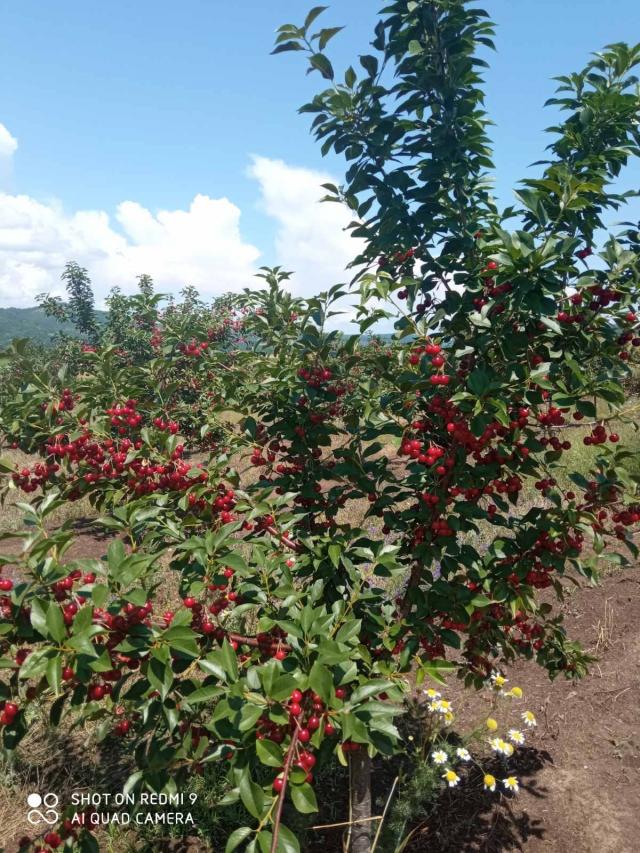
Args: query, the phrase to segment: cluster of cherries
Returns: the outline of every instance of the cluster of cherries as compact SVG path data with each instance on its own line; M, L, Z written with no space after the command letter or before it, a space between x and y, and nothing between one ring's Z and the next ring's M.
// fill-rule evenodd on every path
M62 392L61 398L58 402L52 406L52 414L56 415L57 413L65 411L72 411L75 405L72 390L66 387Z
M607 431L603 424L598 424L592 429L591 433L583 438L583 443L588 446L593 445L600 445L606 443L607 439L613 443L617 443L619 440L619 435L616 433L611 433L607 436Z
M200 342L192 340L186 344L179 344L177 349L189 358L199 358L208 348L208 341Z
M7 700L0 704L0 726L9 726L13 724L20 711L19 707L15 702Z
M52 479L61 467L56 462L36 463L32 468L26 467L12 473L12 482L22 491L26 493L34 492L43 486L47 481Z
M134 399L129 399L122 405L115 403L109 408L106 409L106 414L110 415L110 422L112 427L116 428L120 435L126 435L130 429L139 427L143 420L143 415L137 411L138 401Z
M155 427L161 431L165 431L172 435L178 434L179 430L179 425L176 421L170 420L166 420L160 417L155 417L152 422Z
M333 378L333 374L330 369L319 366L315 366L310 369L308 368L300 368L298 371L298 376L306 382L309 387L314 388L319 388L329 381Z

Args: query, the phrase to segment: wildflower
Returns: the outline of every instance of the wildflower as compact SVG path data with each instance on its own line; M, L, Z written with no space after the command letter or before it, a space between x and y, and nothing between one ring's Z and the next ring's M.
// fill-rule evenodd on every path
M526 726L530 728L537 726L537 722L534 714L530 711L524 711L521 715L521 717Z
M496 752L507 756L513 754L513 746L502 739L502 738L496 737L489 741L491 748Z
M461 779L456 772L448 768L442 776L442 777L447 783L449 787L455 787Z
M510 729L507 734L507 736L514 744L521 745L525 742L524 734L520 730L514 729Z
M448 712L444 714L444 720L445 724L450 725L453 721L455 719L455 715L451 712Z
M484 786L485 790L488 790L494 792L496 788L496 778L491 774L484 774Z
M444 750L439 750L433 752L431 756L433 761L437 765L441 765L445 764L448 758L447 754Z
M510 776L502 780L505 788L510 791L517 793L519 789L519 784L517 778L513 776Z
M500 689L506 684L508 680L504 676L497 672L491 673L490 679L493 685L496 689Z
M523 692L521 688L517 686L513 686L509 691L507 691L505 695L509 695L515 698L521 699L523 695Z
M486 722L486 726L490 731L494 731L498 729L498 724L496 720L495 719L490 717L491 718L487 718Z
M430 688L423 691L423 694L427 696L429 699L434 700L441 698L441 694L433 688Z
M466 748L460 747L456 749L456 756L462 761L471 761L471 756L469 752Z

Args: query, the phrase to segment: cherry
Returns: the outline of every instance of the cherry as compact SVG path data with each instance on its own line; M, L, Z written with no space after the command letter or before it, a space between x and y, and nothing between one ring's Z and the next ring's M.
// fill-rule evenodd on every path
M324 732L327 736L331 736L335 734L336 729L335 728L332 724L328 722L325 726L324 728Z
M280 793L284 787L284 779L281 777L277 777L273 782L273 789L276 793Z
M7 578L2 578L0 581L0 591L8 592L12 590L14 585L12 580Z
M183 605L189 609L192 609L196 607L197 603L196 599L192 597L187 597L183 599Z
M16 716L19 711L18 705L13 702L7 701L4 706L4 713L12 719Z
M346 696L346 691L343 687L339 687L335 689L335 694L337 698L343 700Z
M69 666L67 666L62 669L61 675L63 680L68 681L73 680L75 674L73 668Z
M302 709L299 703L294 702L289 705L289 712L291 716L296 717L302 713Z
M303 744L309 741L311 737L311 734L308 728L301 728L298 734L298 738Z
M303 695L301 691L297 689L295 689L291 694L291 702L295 703L299 703L303 699Z
M313 731L319 728L320 724L320 720L316 715L309 717L307 724L308 728Z

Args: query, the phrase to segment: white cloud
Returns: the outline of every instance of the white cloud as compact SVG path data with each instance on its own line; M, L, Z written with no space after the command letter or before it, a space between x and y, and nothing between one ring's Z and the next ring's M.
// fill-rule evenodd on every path
M205 297L256 285L254 276L259 264L281 265L295 272L290 284L295 294L309 296L351 277L344 269L358 247L345 229L351 215L340 205L318 202L325 192L321 183L336 180L328 175L262 157L254 157L249 171L259 187L261 209L276 222L275 252L262 251L246 239L240 228L241 210L228 199L198 194L185 209L151 211L132 199L120 203L113 214L103 210L66 211L59 201L42 201L23 194L0 193L0 306L26 306L34 304L36 294L43 292L61 293L60 275L66 262L73 260L88 269L94 285L97 301L100 305L111 287L118 285L126 292L134 290L137 276L145 272L153 277L159 291L175 293L191 284ZM10 163L18 144L9 131L0 123L0 162Z
M278 264L295 271L291 286L296 295L307 296L314 295L340 282L347 282L353 277L354 271L345 269L359 249L358 243L346 229L353 216L344 206L329 202L321 203L320 199L328 193L321 185L328 182L337 183L334 177L304 168L290 166L282 161L255 156L248 173L259 182L261 190L261 206L268 215L277 221L276 252Z
M260 251L242 238L239 226L240 210L227 199L214 199L204 195L197 195L186 210L152 212L135 202L129 201L119 204L115 217L119 230L105 211L81 211L68 215L58 203L43 203L24 195L0 194L0 305L28 306L34 303L35 296L42 291L59 292L60 275L67 261L74 260L89 269L98 302L102 301L112 286L119 285L125 291L135 289L136 277L144 272L154 277L159 291L176 292L188 284L195 286L205 297L231 290L238 290L250 284Z
M11 159L18 147L18 141L9 131L4 124L0 123L0 159Z

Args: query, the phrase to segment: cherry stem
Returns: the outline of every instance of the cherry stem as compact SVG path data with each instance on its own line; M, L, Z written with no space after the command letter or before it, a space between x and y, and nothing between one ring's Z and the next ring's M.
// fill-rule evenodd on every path
M296 553L300 554L304 551L301 545L290 540L285 536L277 531L274 526L269 526L264 529L273 536L279 539L280 543L287 547Z

